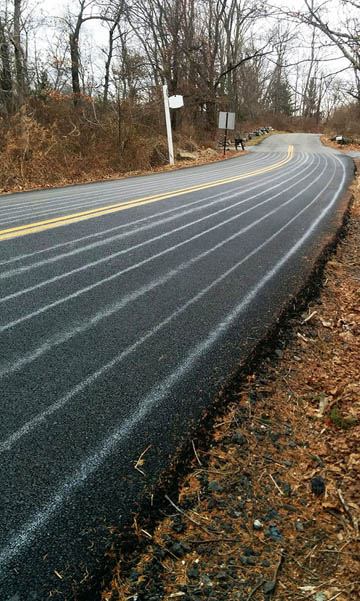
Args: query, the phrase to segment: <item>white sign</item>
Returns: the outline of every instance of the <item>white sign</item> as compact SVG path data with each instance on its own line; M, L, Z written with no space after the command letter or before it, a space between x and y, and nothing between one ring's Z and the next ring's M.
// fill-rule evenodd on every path
M222 129L235 129L235 113L231 112L220 112L219 115L219 123L218 127Z
M181 95L174 95L168 98L169 102L169 107L173 109L175 109L180 108L184 106L183 96Z

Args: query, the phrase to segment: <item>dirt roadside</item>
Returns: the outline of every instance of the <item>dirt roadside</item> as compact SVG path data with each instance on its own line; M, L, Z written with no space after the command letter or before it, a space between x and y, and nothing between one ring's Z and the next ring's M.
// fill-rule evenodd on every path
M66 178L60 182L49 184L44 184L37 186L9 186L4 189L0 187L0 196L25 192L47 189L68 187L80 184L97 183L108 181L115 181L137 176L143 176L172 171L218 162L238 157L247 154L247 148L259 144L268 137L283 132L275 131L254 138L246 143L245 151L240 150L236 151L233 146L227 146L225 156L221 147L211 148L199 147L197 151L189 152L178 150L177 154L187 155L187 158L176 158L175 165L165 164L161 165L150 170L137 170L120 173L114 172L106 173L101 176L98 172L94 173L92 177L80 175L75 178Z
M352 187L354 197L344 238L325 266L320 294L308 304L306 311L289 321L269 354L247 379L227 392L222 402L226 409L213 425L210 445L194 444L192 465L174 497L168 497L165 514L150 531L139 516L134 519L134 532L139 540L139 548L129 557L110 550L109 555L117 561L111 584L103 588L102 601L157 601L163 600L198 601L208 599L219 601L255 601L271 599L278 601L355 601L360 598L360 201L360 179L359 174ZM146 472L146 453L139 466Z
M0 186L0 197L4 195L14 194L14 199L17 193L48 189L54 189L73 186L81 184L96 183L126 179L132 177L149 175L197 166L226 160L247 154L246 151L236 151L232 148L227 148L225 156L220 148L216 150L212 148L202 148L195 152L191 153L184 153L190 156L186 159L177 159L175 165L166 164L149 170L135 170L122 173L112 172L101 176L100 173L95 173L92 177L80 175L75 178L65 179L60 182L49 184L44 184L37 186L17 186L2 188ZM266 137L265 135L258 138L256 143L260 143Z

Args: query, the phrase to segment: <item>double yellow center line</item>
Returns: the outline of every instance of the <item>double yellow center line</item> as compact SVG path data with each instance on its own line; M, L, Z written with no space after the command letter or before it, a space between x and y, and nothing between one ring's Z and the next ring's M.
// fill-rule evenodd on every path
M229 183L271 171L284 165L290 161L293 155L293 146L289 146L287 155L284 159L266 167L240 175L190 187L145 197L134 200L109 205L90 210L70 214L46 220L22 225L0 231L0 240L12 238L24 235L54 228L109 214L147 204L189 193Z

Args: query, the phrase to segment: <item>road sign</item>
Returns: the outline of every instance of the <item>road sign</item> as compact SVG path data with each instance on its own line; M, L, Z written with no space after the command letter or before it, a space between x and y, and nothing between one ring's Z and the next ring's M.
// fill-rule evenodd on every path
M173 95L168 98L169 103L169 107L172 109L175 109L180 108L184 106L183 96L181 95Z
M231 129L231 130L235 129L235 113L233 112L220 112L219 115L219 123L218 127L222 129Z

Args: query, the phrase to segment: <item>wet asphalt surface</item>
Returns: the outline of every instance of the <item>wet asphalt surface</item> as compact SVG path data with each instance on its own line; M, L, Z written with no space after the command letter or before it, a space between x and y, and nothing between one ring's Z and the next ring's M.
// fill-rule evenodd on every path
M0 197L0 230L4 230L148 196L200 185L262 169L287 158L289 144L294 146L293 158L281 167L244 178L73 223L9 239L0 240L0 364L1 410L0 435L1 468L0 497L0 601L43 601L56 588L55 599L70 598L71 585L102 566L106 549L111 543L110 527L127 522L146 486L154 482L190 426L214 398L226 378L255 346L309 273L311 260L334 228L341 199L353 176L353 160L321 145L317 135L293 134L272 136L245 156L225 162L150 176ZM143 467L145 476L133 468L138 457L150 445Z

